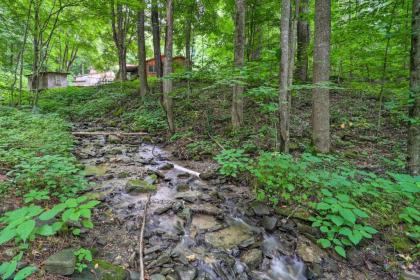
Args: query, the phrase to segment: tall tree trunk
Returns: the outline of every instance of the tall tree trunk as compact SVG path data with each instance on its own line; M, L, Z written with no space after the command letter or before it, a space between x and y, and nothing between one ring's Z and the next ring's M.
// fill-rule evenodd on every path
M314 59L313 82L315 86L313 90L313 110L312 115L313 137L313 142L316 150L325 153L330 151L330 112L329 89L325 86L329 82L330 72L330 44L331 22L331 0L317 0L315 4L315 28L314 51Z
M160 27L159 18L158 7L156 1L157 0L153 0L152 5L151 17L152 25L153 47L154 51L155 65L156 71L156 76L160 78L162 77L162 69L163 69L161 57L160 38L161 34L160 33Z
M309 0L301 0L299 6L299 14L297 26L297 61L296 76L298 80L304 82L308 80L308 49L310 41L310 31L308 19L309 9Z
M410 63L410 102L409 113L410 121L408 135L408 164L410 172L414 177L420 175L420 122L419 124L420 116L420 0L413 0L412 23L412 37Z
M263 38L263 34L264 34L262 30L261 24L258 24L255 28L255 33L257 33L253 36L255 37L252 51L251 56L251 60L254 61L259 60L261 57L262 48Z
M193 15L191 14L189 14L186 22L185 31L185 49L187 69L189 72L192 68L192 64L191 47L191 41L192 25L192 21L190 17Z
M146 60L145 37L145 15L144 8L146 4L143 0L141 0L140 3L142 6L138 12L138 24L137 28L138 34L138 56L139 62L138 71L139 81L140 81L139 92L142 99L145 96L148 88L147 80L146 65Z
M281 152L288 153L289 149L288 147L289 141L289 100L288 96L289 94L288 90L289 80L289 65L290 61L289 56L290 52L290 48L289 44L290 40L290 11L291 9L290 0L282 0L281 23L281 45L280 78L279 101L279 124L277 134L277 149Z
M40 51L40 14L39 16L40 9L40 5L41 5L39 0L34 0L34 18L33 41L33 62L32 69L31 86L34 93L33 106L35 109L37 102L39 88L40 56L41 56Z
M163 101L166 112L168 125L170 132L173 133L175 132L175 127L173 109L173 101L170 95L173 87L172 80L166 77L171 74L173 70L172 68L173 58L173 0L167 0L166 13L167 32L166 33L165 56L164 70L163 77Z
M123 81L127 81L126 57L126 30L127 26L125 24L124 17L124 13L122 4L118 3L116 4L117 8L115 12L115 1L111 0L111 20L113 36L114 41L117 48L118 53L119 67L119 79Z
M245 38L245 0L235 0L235 40L234 63L236 68L241 69L244 65ZM234 85L233 89L232 108L232 126L235 128L239 128L243 123L244 118L243 115L243 100L244 86L240 85Z

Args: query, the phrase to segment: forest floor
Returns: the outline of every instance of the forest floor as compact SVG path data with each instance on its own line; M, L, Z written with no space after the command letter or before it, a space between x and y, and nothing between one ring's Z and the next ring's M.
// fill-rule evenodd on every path
M144 211L148 193L152 193L145 233L145 264L147 275L154 279L399 279L401 268L418 269L412 262L406 267L407 250L412 244L395 247L382 235L348 250L346 260L330 250L322 250L316 243L319 233L307 220L295 215L296 205L282 205L284 211L278 211L256 200L248 178L240 176L234 180L219 175L213 157L223 149L242 147L251 155L256 155L259 149L268 150L273 148L273 127L269 114L263 113L255 102L246 102L245 127L240 131L233 132L229 129L230 93L225 90L214 91L203 99L198 91L180 94L175 97L178 132L173 136L166 134L165 117L156 98L151 96L142 104L135 95L136 86L127 86L123 90L117 84L100 88L76 89L48 93L41 101L41 109L45 112L56 112L73 122L72 131L145 131L148 135L141 136L107 135L78 135L73 153L84 167L86 175L92 186L84 191L90 198L102 201L93 214L94 230L84 231L79 239L67 233L35 242L26 260L42 268L48 256L65 248L89 248L96 257L89 270L73 275L72 279L97 279L98 274L104 273L114 279L138 279L141 219ZM338 160L364 170L381 174L404 171L405 128L392 110L385 110L382 128L376 129L377 112L375 99L350 93L334 92L331 97L333 154ZM295 157L310 149L310 94L301 94L293 99L291 127L292 142L291 149ZM3 200L3 211L18 206L20 197L7 196L7 200ZM42 271L35 279L62 279Z

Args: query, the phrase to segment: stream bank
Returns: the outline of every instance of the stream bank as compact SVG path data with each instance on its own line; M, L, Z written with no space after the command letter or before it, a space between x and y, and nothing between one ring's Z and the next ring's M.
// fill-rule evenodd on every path
M367 260L357 251L349 255L349 261L345 262L339 257L322 250L300 232L302 225L300 221L275 215L269 207L256 201L249 187L232 185L216 175L214 163L206 162L178 161L172 157L171 149L163 149L151 144L147 137L113 135L89 135L77 136L78 145L75 153L86 168L86 173L93 186L88 192L88 196L103 201L94 214L95 228L84 234L81 242L84 247L91 248L96 257L124 269L128 273L118 274L121 279L138 279L139 261L138 251L141 221L148 194L152 193L147 219L144 242L144 263L149 279L158 280L230 279L291 280L316 279L390 279L379 264L384 261L378 255L376 260ZM74 131L113 131L112 127L94 127L89 124L75 124ZM88 271L72 275L72 279L96 279L94 274ZM117 279L115 273L110 279Z

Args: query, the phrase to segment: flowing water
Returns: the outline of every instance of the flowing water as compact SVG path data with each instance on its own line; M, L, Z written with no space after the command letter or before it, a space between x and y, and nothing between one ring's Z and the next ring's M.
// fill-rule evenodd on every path
M99 254L113 262L135 271L138 266L137 246L140 224L148 194L141 188L152 185L157 187L151 196L145 233L145 265L149 275L162 275L169 279L191 280L196 279L257 279L280 280L307 280L307 267L296 255L296 247L297 239L271 210L255 202L249 188L231 185L218 177L208 181L200 179L200 172L205 170L206 164L199 165L200 170L193 170L184 166L194 164L190 162L178 162L171 159L171 153L134 137L106 137L94 136L80 138L77 154L88 168L101 167L99 173L89 178L97 184L89 194L103 201L101 212L97 214L99 220L104 225L94 229L93 238L100 241ZM261 221L265 218L275 219L275 223L268 233ZM132 187L133 181L140 185Z

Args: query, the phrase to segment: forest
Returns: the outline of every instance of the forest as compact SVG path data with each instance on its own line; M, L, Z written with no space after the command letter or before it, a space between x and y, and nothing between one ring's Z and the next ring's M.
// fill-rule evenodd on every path
M0 280L43 279L50 280L218 280L395 279L420 280L420 0L1 0L0 5Z

